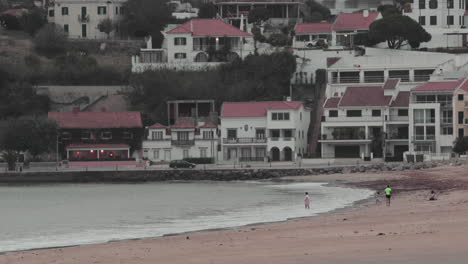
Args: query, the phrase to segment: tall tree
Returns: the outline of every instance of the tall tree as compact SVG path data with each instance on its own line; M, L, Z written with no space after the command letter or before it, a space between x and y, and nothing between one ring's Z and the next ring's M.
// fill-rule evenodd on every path
M98 25L98 29L102 32L106 33L108 39L110 37L110 33L115 30L115 25L111 19L110 18L106 18L102 20L101 20Z
M306 4L308 13L306 14L305 19L307 22L316 23L325 20L329 20L331 16L331 12L329 8L319 3L314 0L310 0L306 2Z
M217 10L216 6L213 3L209 2L211 3L204 3L200 8L198 13L198 17L201 18L215 18L217 14Z
M168 0L129 0L124 5L125 11L121 26L126 29L127 33L131 36L138 37L145 37L151 34L153 42L153 47L157 48L161 46L163 39L161 32L168 23L172 20L170 8L168 4Z
M422 42L427 42L431 40L431 35L418 23L408 16L398 15L391 15L375 21L371 25L369 31L369 40L374 43L387 42L388 47L392 49L400 49L402 46L409 45L413 48L418 48Z
M256 7L250 11L248 15L248 19L249 23L254 23L255 25L259 25L263 22L268 20L271 16L270 10L264 7Z
M459 137L455 140L453 150L455 153L462 154L468 151L468 137L464 136L466 137Z
M45 11L39 8L34 8L24 13L21 17L21 21L24 32L25 31L32 36L45 24L47 23L47 19Z

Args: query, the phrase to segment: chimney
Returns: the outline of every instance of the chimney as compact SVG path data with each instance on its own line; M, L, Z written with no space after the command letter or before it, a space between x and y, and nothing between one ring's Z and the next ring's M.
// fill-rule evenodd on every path
M363 10L363 17L367 18L368 16L369 18L369 11L370 10L367 9Z
M72 112L72 113L76 114L80 112L80 108L78 107L73 107Z
M106 112L107 111L106 107L102 107L101 110L101 112Z

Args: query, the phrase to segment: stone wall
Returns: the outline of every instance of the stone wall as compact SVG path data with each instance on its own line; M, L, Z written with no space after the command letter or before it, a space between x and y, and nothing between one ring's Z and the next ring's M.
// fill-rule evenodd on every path
M318 175L321 174L354 173L413 170L431 168L439 166L459 166L466 163L466 161L456 160L445 161L418 163L412 164L404 163L382 163L363 166L313 168L281 169L243 169L211 170L158 170L136 171L102 171L46 172L0 173L0 184L50 183L84 183L107 182L113 183L124 182L146 182L169 181L203 181L201 180L220 181L252 180L275 179L286 176Z

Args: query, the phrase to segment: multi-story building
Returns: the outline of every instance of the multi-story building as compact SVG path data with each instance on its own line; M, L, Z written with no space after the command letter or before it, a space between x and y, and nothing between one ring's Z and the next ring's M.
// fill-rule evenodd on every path
M253 35L243 31L219 19L193 19L185 23L163 33L165 37L162 49L152 49L150 40L146 49L141 49L139 56L132 56L132 72L140 72L150 69L165 68L174 69L197 70L209 67L214 67L219 66L222 62L232 61L239 58L242 59L248 55L253 53Z
M304 106L304 102L294 101L265 101L263 102L227 102L223 103L220 117L221 121L220 130L222 156L225 161L266 161L269 159L272 161L293 161L298 156L306 154L307 150L307 137L310 120L310 110Z
M141 112L109 112L105 111L99 112L82 112L76 107L72 112L49 112L48 118L55 121L59 128L59 132L58 145L61 158L73 161L115 161L132 159L139 155L143 130L141 116Z
M372 9L376 10L380 5L393 4L393 0L319 0L316 1L329 8L332 14L335 15L342 13L351 13L362 10L367 9Z
M457 88L454 94L453 100L454 106L454 135L457 137L461 137L468 136L468 83L465 82L464 84Z
M344 94L336 94L328 98L324 105L324 114L321 126L321 149L323 158L363 158L392 157L396 160L402 160L404 151L408 151L408 110L409 92L399 90L399 79L390 79L382 86L347 87Z
M48 10L48 21L61 26L66 34L71 38L105 39L109 37L113 38L118 36L120 28L118 23L122 17L124 11L122 6L127 0L88 0L84 1L80 0L54 0L49 3ZM108 36L106 33L99 30L98 25L105 19L109 19L114 22L115 28Z
M451 153L455 137L454 128L454 124L463 124L464 120L463 112L454 112L454 95L456 90L466 85L466 78L461 78L457 80L444 80L430 81L411 90L411 97L409 107L409 116L410 120L409 133L411 137L410 144L410 151L415 152L444 153Z
M217 125L207 122L201 122L196 125L192 122L188 120L181 120L168 127L157 123L147 128L147 134L143 142L143 156L148 159L155 162L168 162L172 160L179 160L187 158L211 158L217 161L218 146Z

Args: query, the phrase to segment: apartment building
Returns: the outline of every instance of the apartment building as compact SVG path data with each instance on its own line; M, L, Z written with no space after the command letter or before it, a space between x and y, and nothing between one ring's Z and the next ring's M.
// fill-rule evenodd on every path
M456 89L453 99L454 107L454 136L461 137L468 136L468 83L465 83Z
M403 153L408 151L408 119L409 92L399 90L400 79L389 79L381 86L369 86L347 87L344 93L328 97L324 105L324 114L322 118L320 143L321 143L322 158L380 158L384 157L396 160L403 160Z
M147 133L142 143L143 153L143 157L154 162L164 163L173 160L179 160L187 158L211 158L217 160L218 139L217 132L217 126L209 122L200 122L196 124L188 120L178 120L174 125L169 126L165 126L159 123L147 127Z
M65 33L71 38L104 39L118 37L120 29L118 21L119 22L124 12L123 5L127 0L88 0L84 1L80 0L54 0L50 2L47 10L48 14L48 20L50 23L54 23L62 27ZM112 31L109 36L105 33L100 31L98 26L101 21L108 18L112 20L115 24L115 30Z
M221 146L222 156L225 161L294 161L298 157L307 153L307 137L310 120L310 110L304 106L304 102L294 101L266 101L262 102L225 102L222 106L220 118L221 122L220 127Z
M140 54L132 57L132 72L141 72L150 69L166 68L171 69L198 70L218 66L222 63L244 58L248 55L253 53L253 35L243 31L219 19L193 19L185 23L163 33L165 38L162 49L152 49L151 41L148 42L148 48L140 50Z

